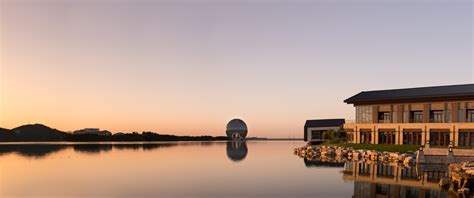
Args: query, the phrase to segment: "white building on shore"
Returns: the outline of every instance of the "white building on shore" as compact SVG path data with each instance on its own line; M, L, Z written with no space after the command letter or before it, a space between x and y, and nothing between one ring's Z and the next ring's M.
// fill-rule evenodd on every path
M96 135L105 136L110 136L113 134L110 132L105 130L101 132L99 128L86 128L84 129L78 130L73 132L74 135L92 134Z

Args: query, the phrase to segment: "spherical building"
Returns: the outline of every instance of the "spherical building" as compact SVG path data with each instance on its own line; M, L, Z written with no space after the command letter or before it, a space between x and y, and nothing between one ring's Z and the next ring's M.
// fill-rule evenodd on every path
M247 134L247 126L244 121L243 121L240 119L232 119L227 125L226 129L226 133L228 138L234 140L244 140Z

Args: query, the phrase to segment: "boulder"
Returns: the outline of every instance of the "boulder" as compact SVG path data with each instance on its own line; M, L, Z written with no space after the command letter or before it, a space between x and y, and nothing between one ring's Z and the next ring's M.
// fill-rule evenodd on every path
M463 189L458 189L458 193L464 195L469 195L470 190L468 189L470 188L461 188Z
M443 188L449 187L450 184L450 180L447 178L442 178L439 182L439 186Z
M371 155L370 158L370 160L375 161L379 160L378 159L378 156L376 155Z
M403 162L403 163L407 165L412 164L414 164L415 161L413 157L411 156L409 156L405 158Z
M396 152L392 153L389 153L389 156L391 160L398 160L400 153Z
M330 148L326 149L326 155L330 155L331 156L335 155L335 149L333 148Z
M471 175L471 176L474 175L474 170L466 170L465 173Z
M464 167L460 164L454 163L455 164L450 164L448 168L450 171L454 171L458 172L462 170L463 168Z
M359 160L361 157L361 153L359 151L356 151L352 152L352 158L356 160Z
M472 162L466 162L462 164L462 168L465 169L474 169L474 162L470 161Z

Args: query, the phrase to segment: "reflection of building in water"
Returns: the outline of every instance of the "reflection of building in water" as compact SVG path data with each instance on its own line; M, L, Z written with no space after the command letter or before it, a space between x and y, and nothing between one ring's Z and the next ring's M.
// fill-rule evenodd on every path
M227 142L226 152L229 159L236 162L244 160L247 155L248 151L247 146L245 141L231 141Z
M343 173L343 179L347 181L354 181L354 194L353 198L388 197L398 197L402 198L407 197L447 197L447 192L442 190L438 184L440 179L447 175L447 166L438 164L428 164L424 166L419 166L407 167L395 165L376 163L354 162L346 162Z

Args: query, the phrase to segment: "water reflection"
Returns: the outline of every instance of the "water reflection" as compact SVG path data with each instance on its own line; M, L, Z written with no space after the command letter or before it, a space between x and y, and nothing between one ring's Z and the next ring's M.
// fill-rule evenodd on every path
M157 149L178 146L200 146L207 147L216 144L220 144L223 142L191 142L183 143L172 142L168 143L119 143L115 144L99 143L84 143L62 144L0 144L0 155L14 153L24 157L41 158L45 157L56 152L70 148L75 152L84 154L93 155L99 154L105 152L109 152L114 149L119 150L148 151L152 151ZM227 156L231 161L238 162L243 160L246 158L248 151L247 145L245 141L233 141L231 142L227 142L226 150Z
M63 145L59 145L53 144L55 145L45 144L28 144L16 145L10 144L6 144L4 145L0 145L0 155L8 154L10 153L14 153L18 154L22 156L29 157L40 158L67 148L67 146Z
M329 161L325 161L310 159L304 158L304 162L306 167L310 168L311 167L344 167L344 162Z
M439 186L439 181L443 178L448 176L448 166L443 164L430 164L411 166L395 163L381 163L369 161L350 161L333 158L320 159L322 158L308 159L304 158L305 167L343 167L343 170L341 171L343 180L353 182L354 186L353 198L373 198L377 197L398 198L412 197L435 198L448 196L448 191Z
M38 143L44 145L18 145L0 144L0 197L125 197L266 197L351 197L353 193L353 183L343 181L340 171L344 168L314 168L308 169L288 151L303 143L286 141L248 141L246 142L161 142L81 143ZM33 146L33 154L24 151ZM252 155L247 154L250 148Z
M448 168L446 165L438 164L427 164L423 166L406 166L399 164L372 163L359 161L358 162L350 161L345 163L344 170L342 171L344 181L354 181L354 197L377 197L381 195L385 197L447 197L447 191L443 190L438 184L441 178L448 176Z
M79 153L92 155L97 154L104 152L109 152L114 149L121 150L149 151L161 148L176 146L179 144L177 143L120 143L116 144L98 143L97 144L91 143L76 143L74 144L0 144L0 155L4 155L14 153L24 157L33 158L42 158L57 152L67 149L73 149L73 151Z
M77 152L88 154L98 154L102 151L103 152L111 151L113 146L114 145L106 144L81 144L79 145L74 145L72 146L74 151Z
M246 158L248 151L246 141L231 141L227 142L226 152L229 159L235 162L238 162L243 160Z

